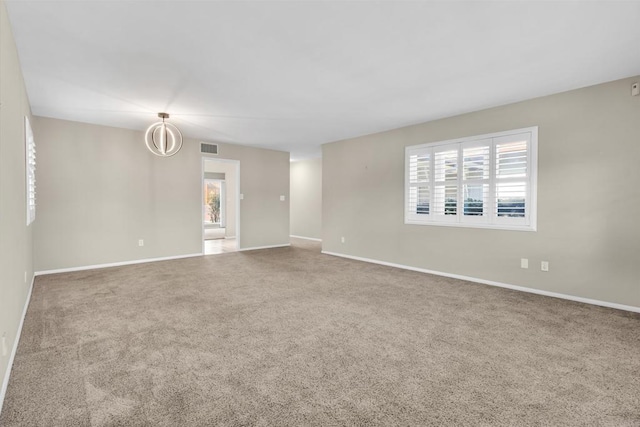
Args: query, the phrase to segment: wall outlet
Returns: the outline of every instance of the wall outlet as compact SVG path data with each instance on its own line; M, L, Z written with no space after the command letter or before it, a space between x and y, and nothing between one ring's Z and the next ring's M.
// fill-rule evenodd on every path
M144 246L144 241L143 239L139 239L138 241L138 245L141 247Z
M528 269L528 259L524 258L522 258L521 261L521 268L524 269Z
M640 86L638 82L632 84L632 88L631 93L632 96L636 96L640 95Z
M285 201L285 196L283 195L280 196L280 201Z
M345 238L343 235L341 238L341 243L345 243Z
M244 194L241 193L239 196L240 200L243 200L244 198Z
M24 275L24 282L26 285L27 281L27 273L25 270Z
M547 261L542 261L541 264L541 270L547 272L549 271L549 262Z

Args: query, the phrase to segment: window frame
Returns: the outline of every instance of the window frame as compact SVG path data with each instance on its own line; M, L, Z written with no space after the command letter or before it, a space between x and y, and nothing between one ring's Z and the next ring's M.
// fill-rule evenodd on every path
M404 223L408 225L426 225L471 228L526 231L537 231L537 225L538 126L523 128L415 145L405 147ZM497 216L496 196L498 179L496 169L496 145L520 134L529 134L527 142L527 176L521 179L507 178L503 182L526 181L525 204L525 218L503 217ZM448 151L457 150L457 188L456 215L448 215L434 216L434 202L436 185L434 168L436 152ZM464 179L464 149L481 145L489 143L489 179ZM485 203L488 215L464 215L464 184L470 182L478 186L481 182L489 185ZM411 182L410 159L412 155L428 155L430 162L427 181ZM429 200L429 214L420 214L410 212L410 195L412 187L419 188L428 188ZM420 203L416 198L416 206ZM442 186L442 181L436 182Z

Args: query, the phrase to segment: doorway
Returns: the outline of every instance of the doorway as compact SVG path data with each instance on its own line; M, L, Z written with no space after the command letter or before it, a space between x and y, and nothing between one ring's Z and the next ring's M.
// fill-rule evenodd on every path
M237 251L239 247L240 217L239 193L240 189L240 162L236 160L220 159L213 159L209 157L203 157L202 164L202 231L203 255L211 255Z

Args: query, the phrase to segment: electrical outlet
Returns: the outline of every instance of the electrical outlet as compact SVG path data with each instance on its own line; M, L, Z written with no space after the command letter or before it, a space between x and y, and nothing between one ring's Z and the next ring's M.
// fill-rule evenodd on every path
M521 268L524 269L528 269L528 259L524 258L522 258L521 261Z
M144 246L144 241L143 239L139 239L138 244L140 247Z
M345 238L343 235L341 238L341 243L345 243Z
M542 261L541 264L541 270L547 272L549 271L549 262L547 261Z
M285 201L285 196L283 195L280 196L280 201Z
M26 285L27 281L27 273L25 270L24 275L24 282Z
M242 200L244 199L244 194L241 193L239 197L241 201Z
M640 95L640 87L638 82L632 84L632 88L631 93L632 96L636 96Z

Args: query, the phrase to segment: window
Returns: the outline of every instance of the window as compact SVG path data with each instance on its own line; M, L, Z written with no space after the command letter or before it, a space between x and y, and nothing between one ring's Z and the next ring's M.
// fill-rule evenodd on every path
M205 224L221 224L221 206L222 180L205 179L204 182L205 186L204 203L204 214Z
M26 190L27 216L26 223L28 227L35 219L36 201L35 173L36 161L35 143L31 126L27 116L25 116L25 148L26 170Z
M405 224L442 225L536 231L537 127L517 130L407 147L405 153Z

